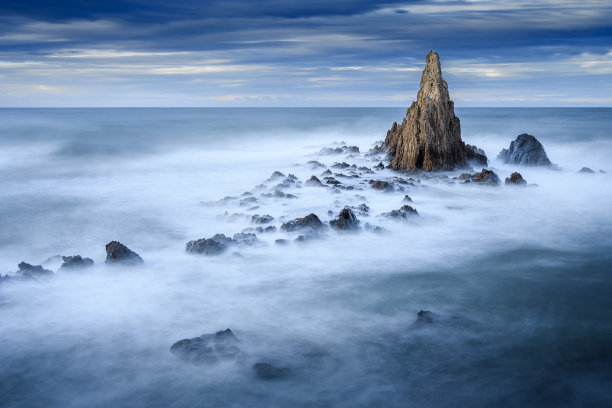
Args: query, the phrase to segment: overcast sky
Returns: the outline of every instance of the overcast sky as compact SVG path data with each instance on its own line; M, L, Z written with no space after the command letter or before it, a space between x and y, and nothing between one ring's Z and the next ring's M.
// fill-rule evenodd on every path
M419 1L313 0L305 1L275 0L256 1L240 0L187 1L177 0L1 0L0 5L0 106L406 106L415 98L427 51L434 48L440 55L444 74L456 106L612 106L612 0Z

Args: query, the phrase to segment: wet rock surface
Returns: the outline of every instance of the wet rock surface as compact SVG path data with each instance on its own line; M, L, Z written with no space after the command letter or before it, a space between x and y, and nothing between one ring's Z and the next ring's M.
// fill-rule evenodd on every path
M185 339L178 341L171 346L170 350L176 357L185 362L200 364L214 364L220 361L227 360L233 360L242 352L238 347L238 339L229 328L223 331L219 331L213 334L204 334L201 336L189 339Z
M106 252L107 254L105 263L109 264L113 264L134 265L141 264L145 261L135 252L131 250L126 246L117 241L112 241L106 245Z
M529 166L553 166L546 153L542 145L534 136L527 134L521 134L515 140L511 142L508 149L502 149L497 158L504 163L511 164L515 164Z
M83 258L79 255L75 255L73 256L62 256L63 262L60 267L60 269L81 269L93 266L94 262L91 258Z
M354 212L349 208L344 208L339 214L335 220L330 221L330 226L337 230L346 231L354 231L360 229L360 222Z
M505 184L508 185L526 185L527 181L523 178L521 174L517 172L513 172L510 177L505 179Z

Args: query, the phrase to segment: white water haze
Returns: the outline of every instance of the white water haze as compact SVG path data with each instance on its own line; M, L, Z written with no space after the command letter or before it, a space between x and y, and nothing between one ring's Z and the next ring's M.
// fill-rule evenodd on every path
M330 189L306 187L284 190L298 198L261 198L255 188L277 170L303 181L326 170L305 164L316 159L329 167L336 161L370 167L379 163L363 155L404 115L405 109L0 109L0 273L14 272L21 260L37 265L56 255L79 255L95 259L94 267L80 271L58 271L52 278L39 281L12 281L0 285L0 407L55 407L332 406L336 407L409 406L603 406L612 404L612 319L612 161L612 109L458 109L464 141L484 149L495 172L503 179L518 170L530 185L526 187L464 185L421 176L421 185L389 194L370 188L366 180L387 179L397 174L388 168L356 179L336 178L357 188L334 193ZM358 215L361 222L383 227L384 232L339 233L329 229L324 239L277 246L275 239L298 237L285 231L259 235L260 245L230 250L216 257L185 253L185 242L224 233L228 237L249 227L252 214L270 214L274 225L314 212L326 223L344 207L365 203L370 207L370 216ZM186 364L169 353L174 342L229 328L236 334L246 360L209 366ZM522 132L536 136L560 171L501 164L494 158ZM143 267L105 266L105 243L118 240L143 257ZM252 364L261 361L291 368L292 377L267 382L254 376ZM401 207L404 194L409 194L420 217L404 222L377 216ZM203 205L227 196L237 197L250 190L258 197L257 210L237 204ZM354 157L315 154L336 141L358 146L362 152ZM413 325L419 310L432 310L441 320L426 328ZM584 165L597 173L577 174Z

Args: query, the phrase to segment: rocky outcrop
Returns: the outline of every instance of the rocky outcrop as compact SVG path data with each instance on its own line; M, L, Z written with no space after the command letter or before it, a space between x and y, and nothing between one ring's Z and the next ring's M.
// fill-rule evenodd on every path
M502 149L497 158L504 163L531 166L553 166L546 153L542 145L534 136L527 134L521 134L510 144L509 149Z
M523 178L521 174L517 172L513 172L510 177L505 179L505 184L508 185L526 185L527 181Z
M133 265L140 264L144 262L142 258L136 253L124 245L117 241L113 241L105 245L107 254L106 261L107 264L116 264Z
M251 217L251 222L255 224L267 224L273 221L275 219L270 215L260 215L256 214Z
M409 205L403 205L399 210L393 210L389 212L381 213L381 216L394 219L407 219L411 217L419 215L416 209L415 209Z
M323 185L319 178L318 178L314 175L304 183L306 186L317 187L323 187Z
M247 232L241 232L234 235L232 238L228 237L223 234L215 234L213 237L200 239L187 242L185 248L186 252L194 254L200 254L209 256L218 255L224 252L229 248L233 246L250 246L260 242L255 234ZM275 227L270 227L274 229L275 231ZM262 233L264 230L262 227Z
M351 231L358 230L360 222L357 218L353 211L349 208L344 208L338 215L337 219L330 221L330 226L335 229L342 231Z
M236 358L241 352L237 346L238 340L229 328L212 334L205 334L201 336L190 339L185 339L178 341L171 346L170 351L181 360L186 362L204 364L213 364L223 360L231 360Z
M18 264L19 269L16 274L19 277L29 279L36 279L41 278L53 276L53 272L50 270L44 269L42 265L34 265L24 262Z
M459 167L465 167L467 163L466 147L461 139L460 120L454 115L454 103L450 100L447 84L442 75L439 55L431 50L426 57L426 66L423 72L417 99L407 111L406 116L401 124L394 123L392 127L387 133L384 144L392 158L390 167L397 170L407 170L414 171L420 169L427 171L442 170L449 170ZM477 151L473 148L471 152Z
M501 182L501 181L495 172L491 170L486 169L482 169L482 171L478 173L464 173L454 179L463 180L464 183L474 182L475 183L494 186L498 186Z
M63 256L62 258L63 262L59 268L64 270L68 269L72 270L75 269L80 269L89 267L94 265L94 261L90 258L83 258L79 255L72 256Z
M312 213L304 217L295 219L282 224L280 228L282 231L291 232L305 230L315 232L320 231L324 226L318 217L318 216Z
M484 151L472 145L466 144L465 146L466 158L469 163L480 166L488 166L488 160L486 155Z
M595 171L588 167L582 167L578 172L578 173L587 174L595 174Z

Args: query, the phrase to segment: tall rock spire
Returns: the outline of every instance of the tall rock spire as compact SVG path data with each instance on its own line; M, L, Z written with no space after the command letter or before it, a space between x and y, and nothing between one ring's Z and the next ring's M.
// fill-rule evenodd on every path
M401 125L394 123L392 127L388 132L384 143L393 157L390 166L397 170L416 170L421 169L426 171L447 170L466 166L466 147L461 139L460 120L454 115L454 103L450 100L446 81L442 77L439 55L432 50L427 55L425 68L422 75L417 101L412 103Z

